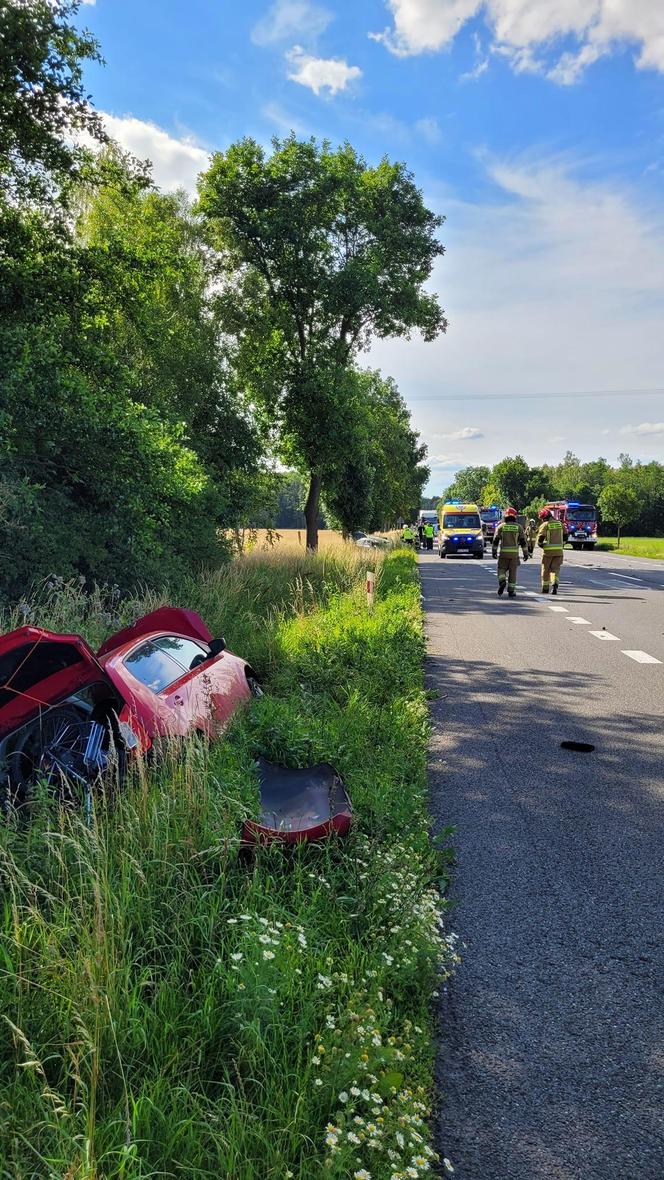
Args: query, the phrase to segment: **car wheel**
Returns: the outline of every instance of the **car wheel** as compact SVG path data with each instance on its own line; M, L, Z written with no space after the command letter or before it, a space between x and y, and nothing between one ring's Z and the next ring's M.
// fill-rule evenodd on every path
M50 710L41 718L28 725L16 743L7 760L8 780L7 803L15 809L29 803L35 786L41 781L52 796L64 803L73 803L83 790L88 800L91 786L111 769L111 747L115 755L113 761L119 782L123 779L126 762L125 750L113 733L112 723L107 716L94 720L68 704Z
M252 697L258 699L262 698L265 694L257 678L251 674L247 674L247 683Z

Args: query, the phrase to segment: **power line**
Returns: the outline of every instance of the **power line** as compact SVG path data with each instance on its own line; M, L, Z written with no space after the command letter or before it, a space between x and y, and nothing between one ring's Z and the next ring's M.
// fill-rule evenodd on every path
M433 401L437 402L458 401L469 402L503 400L539 400L543 399L600 398L634 396L664 396L664 388L646 389L599 390L585 391L554 391L538 393L526 393L516 394L505 393L464 395L466 394L422 395L406 396L407 402Z

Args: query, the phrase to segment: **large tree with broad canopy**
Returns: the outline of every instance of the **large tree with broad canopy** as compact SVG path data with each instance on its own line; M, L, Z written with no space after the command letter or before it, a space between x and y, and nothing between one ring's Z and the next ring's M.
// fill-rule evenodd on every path
M254 400L271 416L284 458L308 477L308 493L305 508L308 548L317 548L317 522L321 491L332 481L343 457L347 405L357 397L352 361L376 337L407 337L416 328L428 342L445 330L446 322L436 296L425 289L436 257L444 252L436 236L443 219L429 210L405 165L384 160L372 167L347 143L334 151L327 142L300 141L293 135L282 141L274 140L271 155L252 139L244 139L217 155L199 181L199 210L207 221L219 261L219 299L223 302L228 330L237 342L235 361Z

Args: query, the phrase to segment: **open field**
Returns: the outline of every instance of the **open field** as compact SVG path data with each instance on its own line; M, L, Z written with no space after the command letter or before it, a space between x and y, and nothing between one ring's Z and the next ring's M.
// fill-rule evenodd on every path
M244 551L256 551L264 552L276 549L283 550L297 550L304 551L306 546L306 529L253 530L244 532ZM328 552L334 549L355 549L354 541L345 541L340 533L334 530L325 529L319 531L319 544L322 551ZM391 537L397 537L395 532ZM381 535L388 536L388 534L376 534Z
M606 551L613 551L626 556L634 556L658 559L664 559L664 538L628 537L621 537L619 550L617 547L616 540L612 538L601 539L596 548Z
M251 554L179 591L177 601L193 607L256 668L267 690L211 749L194 743L169 764L138 768L110 807L99 804L88 825L77 812L43 805L32 825L0 824L0 878L5 899L0 940L0 1177L69 1177L73 1180L146 1180L159 1176L268 1180L426 1175L434 1162L428 1127L432 1082L431 994L456 960L454 940L442 934L439 883L447 874L446 832L432 845L428 831L426 765L427 711L422 679L423 631L414 555L396 551L379 561L376 605L369 615L363 586L368 553L348 548L315 556L291 553ZM349 838L324 845L258 849L249 861L239 856L239 821L257 810L256 755L298 766L329 759L344 774L357 815ZM98 639L127 616L156 605L156 596L127 605L60 583L17 613Z

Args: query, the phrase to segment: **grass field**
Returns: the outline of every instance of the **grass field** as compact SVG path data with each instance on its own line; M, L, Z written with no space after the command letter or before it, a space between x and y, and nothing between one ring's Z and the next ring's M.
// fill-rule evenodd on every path
M379 562L376 606L369 615L363 588L368 555L350 549L313 556L289 552L253 553L179 593L260 672L267 690L210 750L193 744L169 764L138 769L111 807L99 806L88 825L79 814L43 804L32 825L0 824L0 875L4 900L0 956L0 1172L1 1180L141 1180L183 1177L238 1180L389 1179L428 1175L436 1166L427 1125L432 1097L432 993L456 960L454 939L443 932L439 884L447 875L446 832L432 843L428 834L425 753L428 723L422 679L422 623L414 556L396 550ZM357 815L351 837L322 847L263 848L249 861L239 857L239 821L258 807L254 760L259 753L295 766L328 759L345 775ZM58 584L16 613L83 633L94 640L158 598L121 605L111 596L86 596L76 584Z
M293 550L304 551L306 547L306 529L251 530L247 530L236 539L246 552L266 552L278 550ZM340 533L334 530L319 530L319 546L322 551L356 549L354 542L344 540ZM388 536L396 537L396 532ZM388 534L377 534L387 536Z
M597 548L604 551L613 551L625 556L636 556L660 559L664 559L664 538L625 537L621 537L619 550L614 539L604 538L598 543Z

